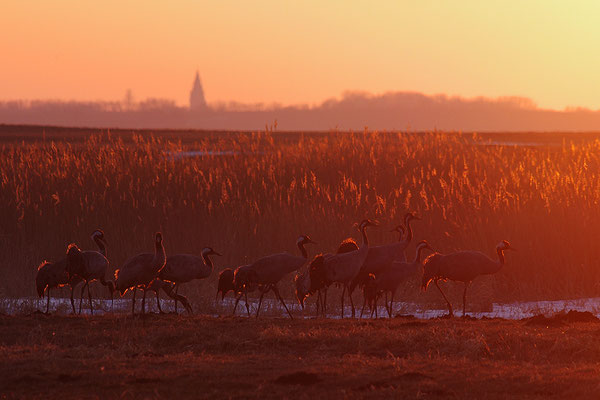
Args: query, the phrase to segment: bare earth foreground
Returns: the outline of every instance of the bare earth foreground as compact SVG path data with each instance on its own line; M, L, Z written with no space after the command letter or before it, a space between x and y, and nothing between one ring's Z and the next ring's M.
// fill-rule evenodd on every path
M423 321L406 318L367 321L314 319L310 320L219 318L199 316L149 315L144 318L119 315L92 317L49 316L35 314L27 316L0 316L0 398L302 398L325 397L363 398L368 397L445 398L597 398L600 390L600 323L550 319L524 321L443 319Z

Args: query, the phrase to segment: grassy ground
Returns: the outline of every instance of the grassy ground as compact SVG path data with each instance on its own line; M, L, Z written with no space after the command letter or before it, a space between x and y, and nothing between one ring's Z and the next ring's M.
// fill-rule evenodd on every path
M420 321L403 318L370 321L313 319L309 320L224 318L150 315L145 318L117 315L90 318L49 316L34 314L26 316L0 316L0 398L279 398L373 398L377 397L420 398L597 398L600 381L600 333L598 322L576 323L554 320L511 321L501 320L440 320Z

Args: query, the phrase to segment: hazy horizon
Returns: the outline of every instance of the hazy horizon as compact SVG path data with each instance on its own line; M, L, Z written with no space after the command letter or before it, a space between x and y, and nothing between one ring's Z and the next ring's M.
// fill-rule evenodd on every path
M135 99L159 98L172 100L179 106L186 106L195 71L199 70L209 105L236 102L244 104L318 105L347 91L372 93L376 95L399 92L414 92L432 96L442 93L449 97L494 99L508 97L527 98L544 110L561 110L581 107L593 110L600 110L600 80L595 77L600 67L600 55L593 50L600 41L600 29L595 20L600 4L584 1L571 3L532 1L526 3L511 1L495 4L468 0L460 3L430 2L381 2L374 6L361 2L320 2L282 3L270 0L248 3L210 1L154 3L108 1L98 4L60 0L52 3L9 3L0 17L0 33L7 39L0 44L3 61L0 65L0 100L120 101L130 89Z
M451 97L443 95L429 96L415 92L393 92L377 95L361 92L346 92L339 98L331 98L317 105L274 106L227 103L192 108L178 106L175 102L163 99L148 99L140 103L116 102L66 102L62 101L0 102L0 123L22 125L49 125L82 127L152 129L192 129L261 130L268 126L277 126L278 130L289 131L362 130L366 127L373 130L420 131L436 130L491 131L600 131L600 112L581 108L562 111L541 109L529 99L514 97L491 99L481 97L473 98Z

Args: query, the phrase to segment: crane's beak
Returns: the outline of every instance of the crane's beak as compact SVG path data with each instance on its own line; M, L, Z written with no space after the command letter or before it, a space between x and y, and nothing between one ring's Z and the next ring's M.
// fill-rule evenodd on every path
M314 245L318 244L318 243L309 238L307 241L307 243L316 244Z
M219 256L221 256L223 255L213 250L212 254Z
M508 250L518 251L518 250L512 247L508 248Z

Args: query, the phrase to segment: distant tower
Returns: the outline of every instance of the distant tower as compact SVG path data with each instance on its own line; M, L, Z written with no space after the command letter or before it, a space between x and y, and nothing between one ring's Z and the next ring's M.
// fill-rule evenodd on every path
M202 110L206 110L207 106L202 85L200 79L198 70L196 74L192 89L190 93L190 109L195 111Z

